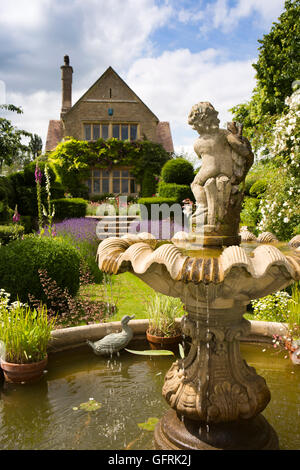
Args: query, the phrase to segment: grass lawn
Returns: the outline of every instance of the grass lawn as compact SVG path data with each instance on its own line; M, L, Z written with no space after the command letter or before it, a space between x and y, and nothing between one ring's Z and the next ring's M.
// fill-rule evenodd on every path
M115 304L118 309L116 313L110 317L108 321L120 321L124 315L135 315L135 319L140 319L147 318L147 315L145 311L145 303L148 298L155 295L155 291L137 277L130 273L127 272L122 274L114 276L108 276L108 280L102 284L95 284L82 286L80 290L80 294L88 297L92 300L106 301Z

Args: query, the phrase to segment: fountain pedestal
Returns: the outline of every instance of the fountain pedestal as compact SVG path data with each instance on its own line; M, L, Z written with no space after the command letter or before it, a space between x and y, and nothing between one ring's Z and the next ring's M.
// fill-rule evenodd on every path
M222 423L208 425L207 423L194 421L186 418L182 418L175 410L171 409L167 412L156 426L154 435L155 447L158 450L278 450L279 447L277 434L264 417L260 414L251 419Z
M162 393L164 397L173 410L168 411L157 426L155 433L155 444L158 449L278 449L278 440L275 432L261 414L270 400L270 392L263 377L259 376L253 367L249 367L240 354L239 337L247 335L250 329L250 322L242 318L244 307L236 304L232 309L225 309L198 308L193 311L189 310L188 316L182 319L182 332L191 338L191 347L187 357L174 363L166 375Z

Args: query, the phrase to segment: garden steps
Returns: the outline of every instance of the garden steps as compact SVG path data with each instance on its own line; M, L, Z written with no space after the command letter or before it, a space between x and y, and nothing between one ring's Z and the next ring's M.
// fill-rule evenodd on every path
M101 222L103 230L97 230L97 235L100 240L104 239L108 237L120 237L128 232L129 227L132 222L137 222L141 219L137 216L99 216L86 216L86 218L97 219Z

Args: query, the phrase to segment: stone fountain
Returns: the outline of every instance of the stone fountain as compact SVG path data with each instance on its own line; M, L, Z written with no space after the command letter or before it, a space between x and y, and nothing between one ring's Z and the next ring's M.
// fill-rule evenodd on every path
M196 241L206 247L219 247L219 254L211 256L203 251L203 256L188 256L173 242L161 245L151 234L128 235L121 238L109 238L100 243L97 255L100 270L114 274L130 271L157 291L181 299L188 314L182 318L182 331L192 344L186 358L175 361L166 375L162 392L170 408L155 428L155 448L173 450L196 449L275 449L279 448L277 434L261 413L270 401L270 393L264 378L258 375L253 367L248 366L240 355L239 340L250 332L250 322L243 318L247 305L253 299L262 297L286 287L295 280L300 279L300 254L297 250L287 257L272 244L259 245L249 256L240 245L239 220L243 193L240 188L253 161L253 155L249 141L242 136L242 128L234 123L228 124L227 130L219 128L218 113L210 103L203 102L193 106L188 121L200 135L194 146L196 152L202 159L202 165L191 186L198 206L192 217L196 231L186 235L187 241ZM199 219L202 224L198 233Z

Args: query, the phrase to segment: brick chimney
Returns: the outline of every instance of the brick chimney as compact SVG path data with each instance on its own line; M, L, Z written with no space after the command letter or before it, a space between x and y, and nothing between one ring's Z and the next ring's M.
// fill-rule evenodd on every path
M61 66L61 70L62 72L61 76L62 82L62 100L61 117L71 108L72 104L72 80L73 68L70 66L69 61L69 56L65 54L64 59L64 65Z

